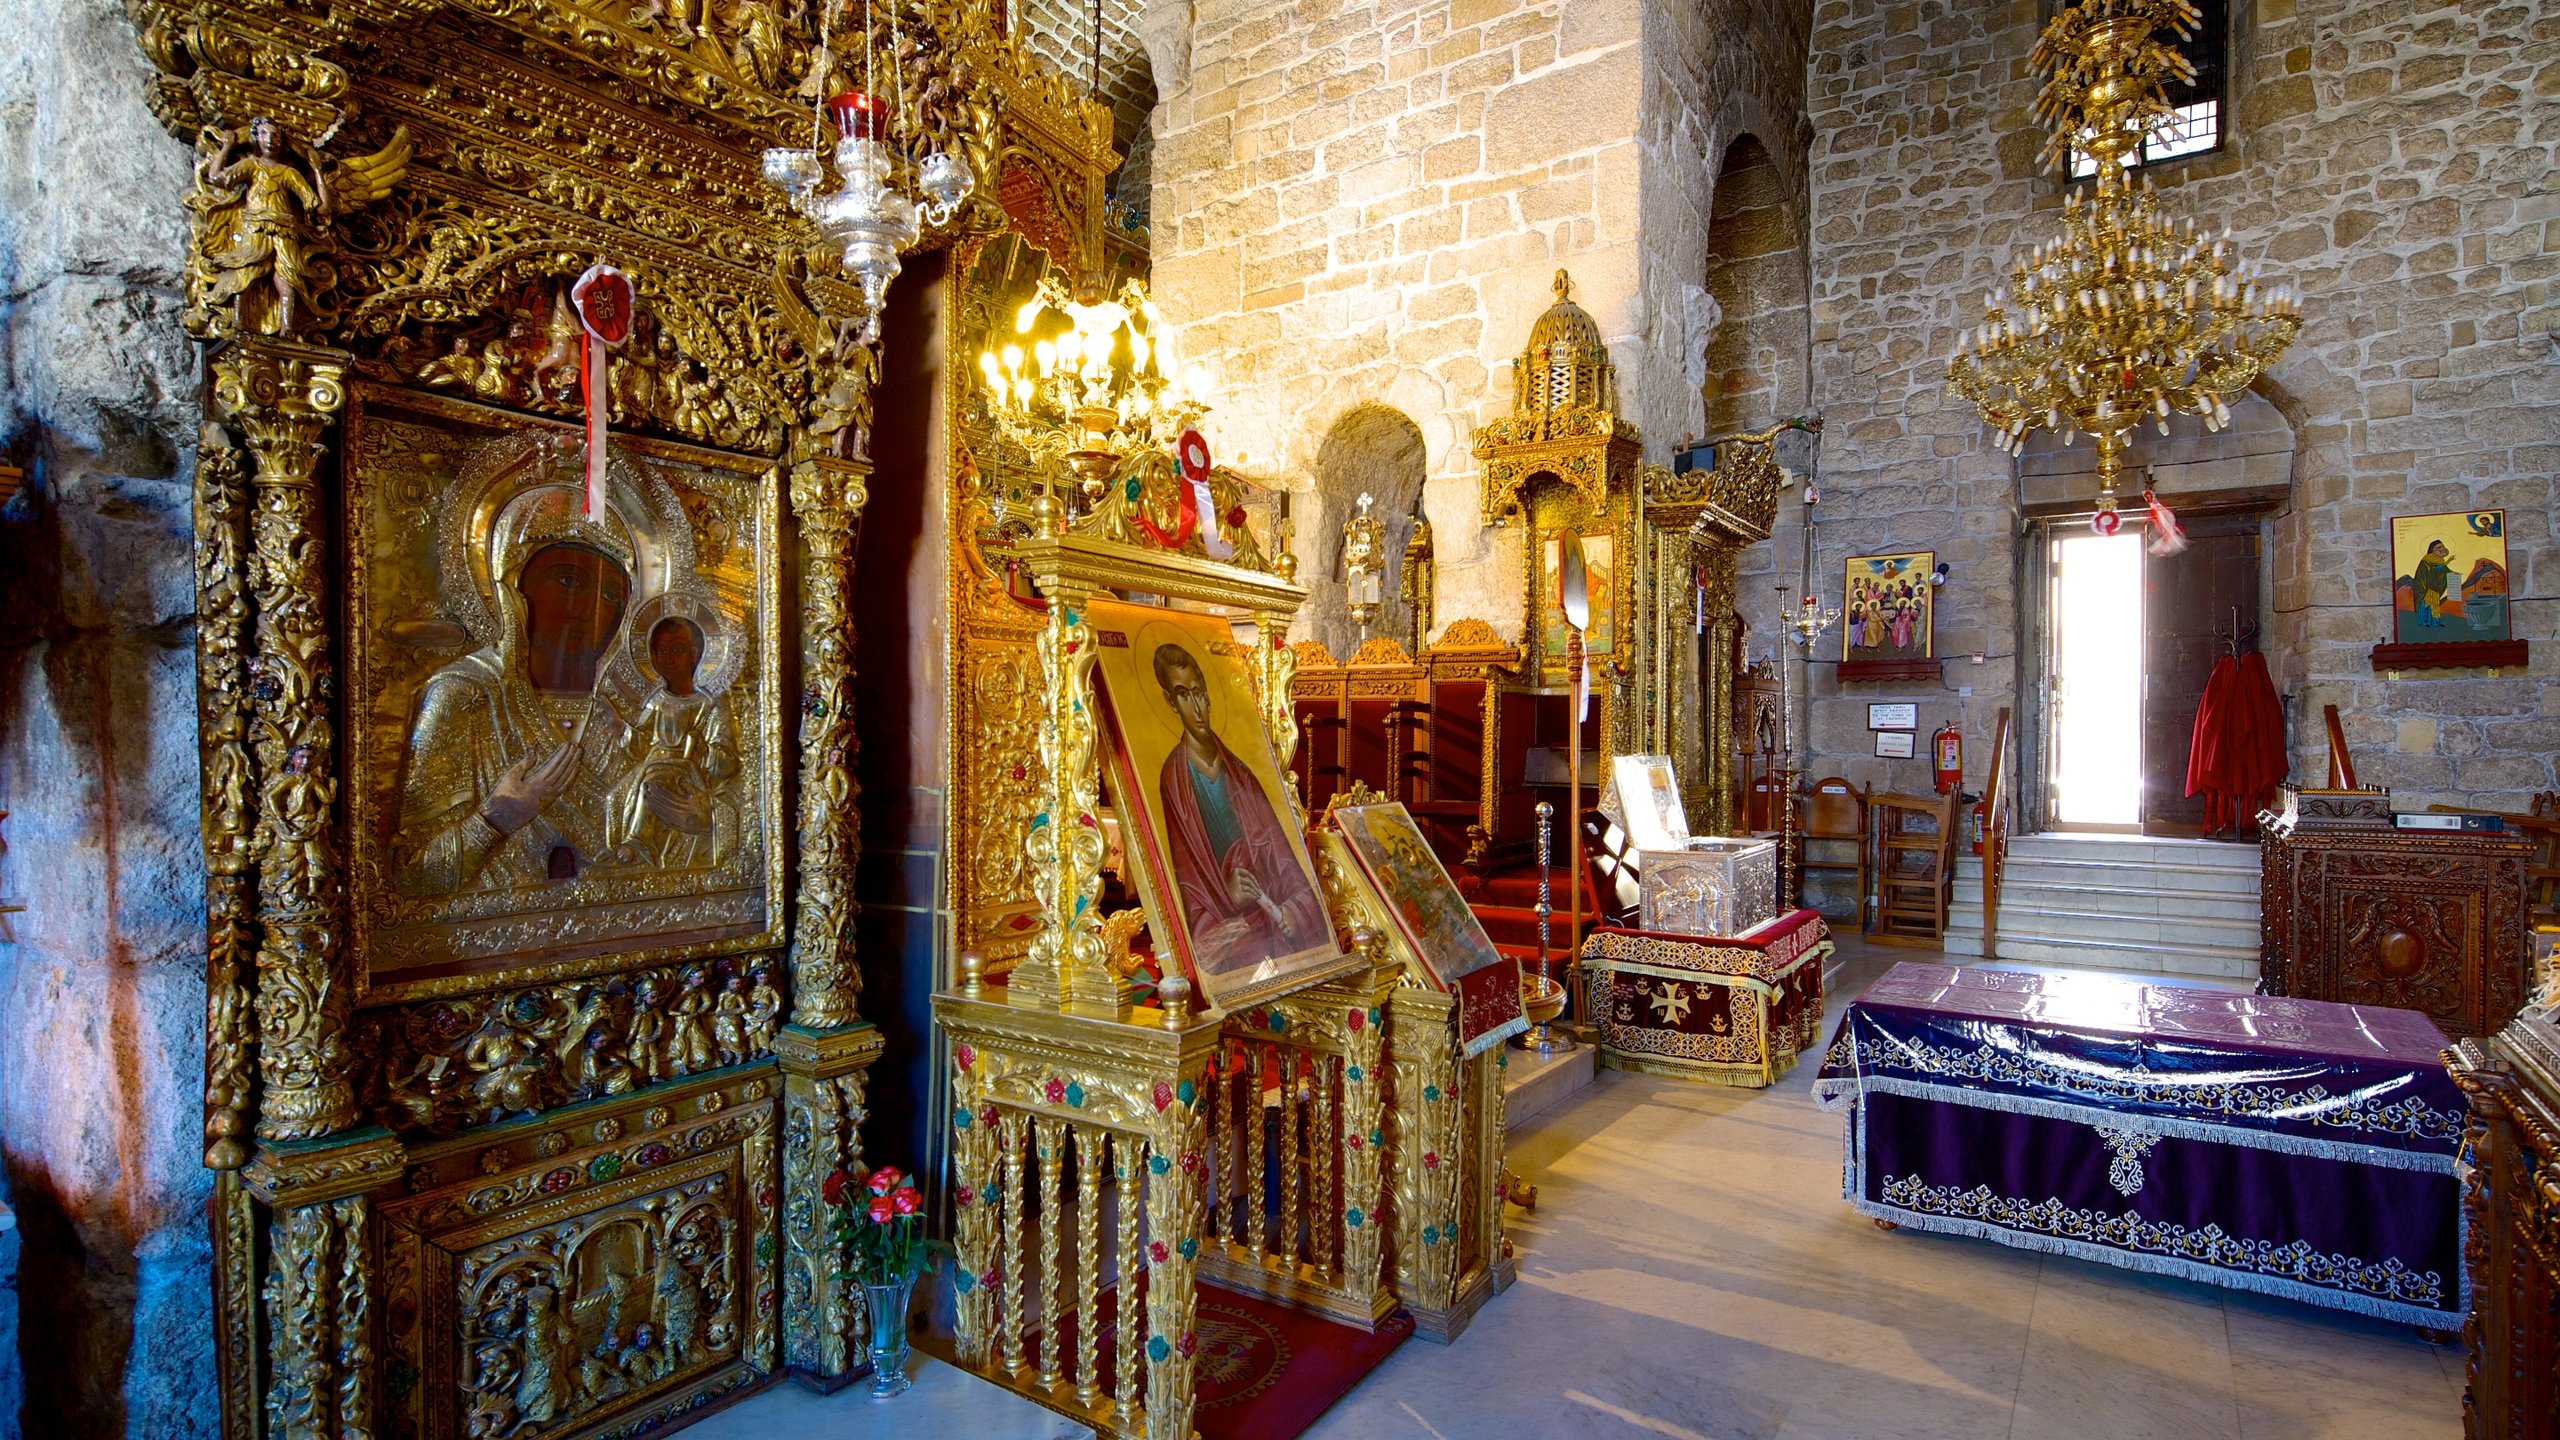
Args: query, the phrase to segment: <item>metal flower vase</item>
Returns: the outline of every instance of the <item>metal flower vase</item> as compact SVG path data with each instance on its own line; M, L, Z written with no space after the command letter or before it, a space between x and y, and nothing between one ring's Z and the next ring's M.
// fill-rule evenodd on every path
M881 1283L864 1282L862 1286L867 1305L870 1337L869 1354L874 1370L869 1393L876 1399L888 1399L906 1391L913 1382L907 1370L910 1358L908 1319L911 1293L916 1277L912 1276Z

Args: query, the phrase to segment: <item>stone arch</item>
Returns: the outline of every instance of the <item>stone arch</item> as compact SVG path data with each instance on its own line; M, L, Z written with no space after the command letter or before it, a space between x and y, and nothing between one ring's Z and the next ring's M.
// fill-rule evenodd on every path
M1699 376L1707 434L1759 427L1810 408L1811 360L1808 256L1789 172L1754 133L1741 133L1727 146L1710 202L1703 335L1690 336L1692 361L1703 364Z
M1426 451L1422 429L1402 410L1370 402L1353 407L1336 420L1319 443L1315 459L1311 516L1298 527L1301 556L1300 577L1310 593L1301 611L1309 635L1323 642L1332 653L1347 658L1358 648L1358 631L1349 611L1349 594L1342 569L1343 527L1356 514L1359 495L1372 496L1372 512L1385 522L1387 571L1383 579L1381 608L1369 627L1370 635L1402 636L1409 621L1396 592L1395 568L1413 531L1427 473Z

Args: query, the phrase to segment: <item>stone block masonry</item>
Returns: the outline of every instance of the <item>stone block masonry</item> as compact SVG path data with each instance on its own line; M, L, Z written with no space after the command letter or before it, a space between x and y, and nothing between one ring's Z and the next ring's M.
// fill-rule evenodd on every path
M144 109L151 71L114 0L0 0L0 138L0 333L8 379L0 400L0 447L30 469L30 485L0 515L0 811L0 901L27 907L0 922L0 1147L23 1248L0 1307L0 1435L197 1437L217 1434L208 1229L201 1132L204 935L195 716L191 480L199 411L196 350L181 330L181 274L190 155Z
M2560 549L2550 519L2560 453L2560 194L2551 185L2560 138L2560 13L2496 0L2381 5L2340 0L2235 0L2230 137L2225 151L2153 168L2168 210L2231 226L2243 254L2301 285L2307 300L2303 334L2258 389L2294 428L2292 499L2270 522L2267 651L2293 708L2295 775L2322 774L2321 706L2341 707L2362 779L2390 785L2404 809L2439 801L2517 809L2560 781ZM1871 698L1924 698L1987 738L1996 707L2020 703L2015 467L1943 381L1947 354L2017 250L2052 233L2061 190L2034 162L2042 138L2028 111L2040 79L2025 63L2041 19L2038 5L1928 0L1823 0L1816 11L1811 69L1815 398L1830 420L1818 575L1834 594L1845 554L1934 547L1956 567L1938 619L1941 654L1986 650L1988 666L1951 665L1946 686L1972 685L1973 697L1836 686L1817 666L1814 768L1910 783L1867 754L1861 708ZM2372 673L2366 651L2390 634L2389 516L2490 507L2508 510L2516 635L2535 642L2530 675L2384 679Z
M1425 441L1425 507L1436 533L1439 621L1475 616L1516 637L1521 620L1519 535L1482 526L1471 443L1476 427L1510 407L1509 363L1548 303L1555 269L1573 272L1576 299L1598 319L1620 369L1622 410L1642 427L1653 459L1702 422L1696 386L1681 379L1690 291L1701 293L1708 198L1724 146L1754 125L1774 131L1770 149L1794 146L1801 115L1803 17L1775 0L1677 4L1638 0L1385 0L1373 5L1196 0L1187 85L1162 85L1154 158L1154 291L1178 325L1181 358L1205 364L1218 382L1212 429L1226 456L1292 490L1311 490L1326 435L1362 405L1390 406L1415 424ZM1302 531L1299 553L1332 552Z

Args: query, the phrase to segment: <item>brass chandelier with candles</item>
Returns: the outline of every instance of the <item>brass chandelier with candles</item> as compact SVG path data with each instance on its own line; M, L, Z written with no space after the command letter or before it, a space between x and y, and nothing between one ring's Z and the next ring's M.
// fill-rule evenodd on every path
M1081 299L1055 274L1042 278L1037 294L1017 311L1012 337L981 352L978 362L992 417L1008 439L1021 446L1043 472L1061 463L1077 475L1088 508L1132 456L1163 452L1210 408L1201 394L1206 382L1199 366L1179 373L1161 330L1161 317L1142 284L1131 279L1111 298ZM1044 496L1044 512L1055 503Z
M2115 490L2134 429L2148 419L2165 435L2171 413L2196 414L2210 430L2229 422L2229 404L2290 344L2300 328L2299 296L2290 284L2266 281L2252 264L2237 261L2227 226L2218 237L2160 215L2153 186L2128 172L2148 136L2172 118L2163 82L2193 80L2194 69L2162 32L2191 36L2199 16L2189 0L2083 0L2060 13L2043 31L2030 62L2049 75L2035 109L2051 130L2043 158L2066 171L2076 150L2096 161L2091 193L2066 195L2061 233L2016 260L2005 292L1989 295L1984 323L1963 336L1947 372L1956 392L1975 403L2001 447L2015 454L2032 428L2091 437L2097 449L2097 530L2111 534L2118 526Z

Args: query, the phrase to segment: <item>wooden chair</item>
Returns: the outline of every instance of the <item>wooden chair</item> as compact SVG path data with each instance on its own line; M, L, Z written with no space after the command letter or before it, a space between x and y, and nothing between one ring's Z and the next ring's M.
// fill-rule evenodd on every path
M1868 840L1868 812L1872 786L1853 787L1845 778L1834 776L1815 781L1803 796L1798 865L1801 872L1845 872L1854 875L1860 928L1866 929L1871 895L1872 858ZM1828 854L1811 848L1819 843L1827 843Z
M1952 892L1959 796L1952 792L1944 795L1878 794L1868 799L1874 824L1876 880L1879 902L1871 935L1882 942L1933 945L1942 941Z

